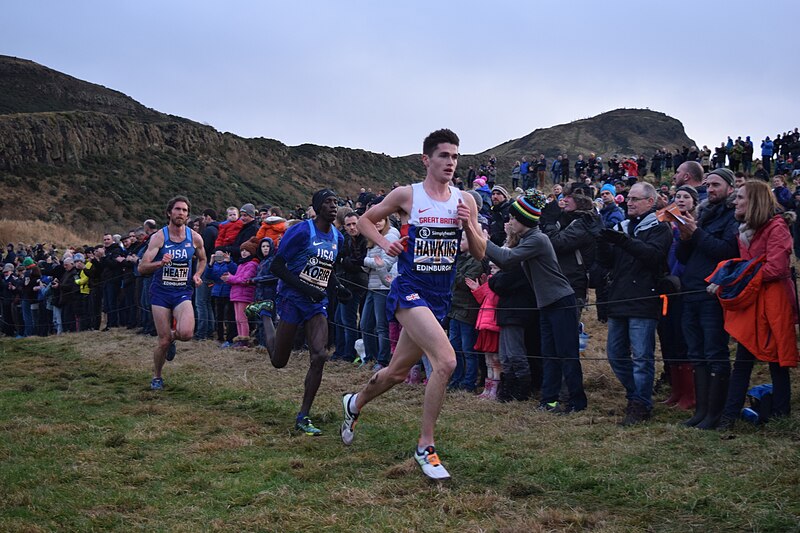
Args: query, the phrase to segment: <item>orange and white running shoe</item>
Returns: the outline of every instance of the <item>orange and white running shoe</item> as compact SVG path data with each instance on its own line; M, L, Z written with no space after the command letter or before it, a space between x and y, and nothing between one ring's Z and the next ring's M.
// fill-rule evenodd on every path
M430 445L420 452L417 448L415 452L415 458L421 468L423 473L428 477L435 480L441 480L450 478L449 474L443 465L442 465L434 446Z

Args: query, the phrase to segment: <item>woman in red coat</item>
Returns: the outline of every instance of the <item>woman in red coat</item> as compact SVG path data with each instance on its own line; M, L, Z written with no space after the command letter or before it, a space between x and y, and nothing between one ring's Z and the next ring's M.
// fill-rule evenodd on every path
M768 185L760 181L747 181L737 191L734 203L736 219L740 221L739 248L741 258L748 260L764 257L761 269L761 286L752 305L735 313L748 315L749 319L726 312L726 329L738 342L736 357L730 381L728 394L719 429L730 429L740 416L755 359L768 362L773 385L772 416L788 416L790 411L790 383L789 368L797 366L798 354L796 333L797 313L794 289L790 272L790 258L792 250L792 240L787 221L779 213L780 209Z

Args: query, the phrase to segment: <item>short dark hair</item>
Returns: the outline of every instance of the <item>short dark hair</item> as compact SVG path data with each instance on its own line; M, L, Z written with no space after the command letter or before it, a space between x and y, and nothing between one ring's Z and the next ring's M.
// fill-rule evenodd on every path
M187 204L187 208L191 211L191 205L189 201L185 196L180 195L174 197L170 199L167 205L166 214L169 215L174 206L178 202L183 202Z
M358 218L359 216L357 212L351 210L344 214L343 219L343 220L347 218L352 217L354 216Z
M202 213L203 216L208 216L212 218L213 220L217 220L217 213L214 209L208 208L209 209L205 209Z
M460 141L457 135L451 129L440 129L431 133L424 139L423 146L423 154L430 156L432 156L437 146L443 143L449 143L458 146L460 145Z

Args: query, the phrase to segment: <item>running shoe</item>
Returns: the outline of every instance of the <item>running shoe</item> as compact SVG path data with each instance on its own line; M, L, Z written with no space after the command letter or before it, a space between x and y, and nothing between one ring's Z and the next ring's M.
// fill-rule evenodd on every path
M295 429L303 432L309 436L318 436L322 434L322 431L314 426L309 417L306 416L301 419L298 419L296 423Z
M161 378L153 378L151 381L151 390L163 390L164 386L163 379Z
M174 360L176 353L176 343L174 340L170 345L167 351L166 356L166 361L170 361Z
M352 444L354 437L354 430L359 414L357 413L353 413L350 408L351 402L355 400L356 393L348 393L343 395L342 402L344 413L344 420L342 424L340 432L343 443L348 446Z
M435 480L441 480L450 478L449 474L443 465L442 465L434 446L430 445L425 448L422 452L415 450L415 458L421 468L423 473L428 477Z

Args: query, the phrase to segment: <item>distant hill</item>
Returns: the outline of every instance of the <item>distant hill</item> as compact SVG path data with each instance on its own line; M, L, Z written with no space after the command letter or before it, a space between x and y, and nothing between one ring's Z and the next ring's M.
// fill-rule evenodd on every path
M308 144L292 147L268 138L247 139L146 107L118 91L77 79L25 59L0 55L0 184L5 192L0 198L0 217L72 224L91 231L104 229L121 230L140 224L146 217L160 219L167 200L176 193L188 195L196 213L209 206L221 210L230 205L271 203L286 208L307 204L312 192L326 185L343 194L356 194L360 187L389 188L393 182L410 183L425 175L418 155L391 157L357 149L324 147ZM692 144L678 121L663 114L644 110L617 110L592 118L536 131L520 139L507 142L480 154L464 157L464 165L485 160L489 153L497 155L499 169L510 168L516 158L544 153L549 157L566 150L574 161L576 153L593 151L603 154L651 153L656 147Z
M593 117L534 131L526 136L506 142L467 159L468 164L479 164L493 155L498 159L498 171L508 174L516 161L527 155L529 161L544 153L549 161L560 154L567 153L573 164L579 154L583 154L585 158L591 153L607 158L615 154L624 156L644 154L648 160L658 148L676 149L683 146L692 147L695 143L686 134L681 122L663 113L640 109L617 109Z

